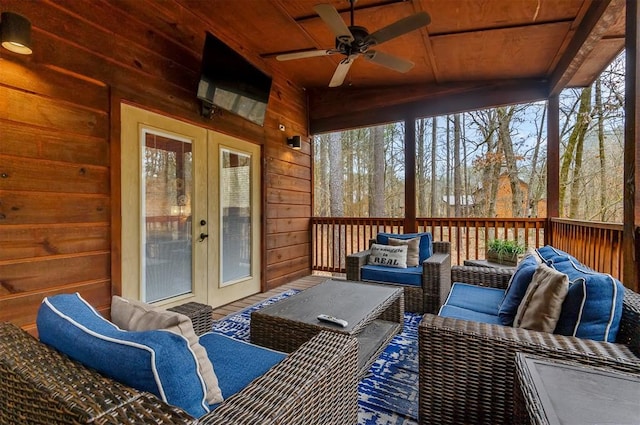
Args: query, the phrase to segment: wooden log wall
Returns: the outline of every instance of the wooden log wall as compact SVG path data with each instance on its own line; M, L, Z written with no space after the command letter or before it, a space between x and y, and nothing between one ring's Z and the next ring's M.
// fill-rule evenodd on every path
M250 42L237 34L226 34L223 19L229 19L214 13L204 19L190 14L180 0L153 2L134 0L76 0L50 1L0 0L0 10L22 14L32 22L33 56L21 56L0 48L0 321L11 321L35 333L34 322L39 304L45 296L78 291L102 312L108 312L111 294L120 292L119 164L120 102L124 101L262 145L263 209L263 290L268 290L310 273L309 218L311 214L311 163L305 94L276 69L270 68L252 51ZM210 120L201 117L195 96L206 29L212 32L273 77L273 85L264 128L228 113ZM296 152L287 147L285 138L295 134L303 135L303 149ZM284 133L278 129L279 123L287 126Z

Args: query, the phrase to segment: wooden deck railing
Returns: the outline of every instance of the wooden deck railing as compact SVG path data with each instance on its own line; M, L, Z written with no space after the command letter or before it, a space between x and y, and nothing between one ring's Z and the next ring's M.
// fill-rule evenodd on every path
M557 248L570 253L586 265L597 271L610 274L617 279L622 280L622 246L623 224L618 224L595 222L585 222L573 220L553 218L550 222L550 232L552 236L552 245Z
M621 280L622 270L622 225L558 219L532 218L417 218L416 223L418 231L431 231L435 240L449 241L451 245L452 264L462 264L465 259L486 259L486 247L489 241L497 238L515 240L527 247L540 247L552 241L554 246L571 254L593 269L610 274ZM356 218L334 217L313 217L311 221L312 253L312 270L319 271L345 273L345 256L368 248L370 240L379 232L404 233L404 220L400 218Z

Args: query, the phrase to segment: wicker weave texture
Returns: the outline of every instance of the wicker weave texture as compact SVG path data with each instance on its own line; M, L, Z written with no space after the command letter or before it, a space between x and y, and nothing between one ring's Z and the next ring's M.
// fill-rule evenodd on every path
M205 304L194 302L189 302L169 309L167 309L187 316L191 319L196 335L201 335L212 330L213 320L212 316L213 308L210 306Z
M1 323L0 331L0 424L82 424L87 423L110 424L186 424L195 423L194 419L181 409L166 404L151 394L140 392L115 382L97 373L82 366L56 351L40 343L34 338L22 330L8 323Z
M352 337L332 332L322 332L267 373L254 381L241 392L231 397L213 412L201 418L199 423L212 425L279 424L321 424L334 425L355 424L357 420L357 383L356 374L357 352L357 341Z
M357 342L354 338L329 332L321 332L273 368L198 421L179 408L168 405L153 395L137 391L94 372L41 343L24 331L9 323L0 323L0 424L132 424L193 424L198 423L228 425L239 424L325 424L336 425L357 423Z
M513 404L515 365L515 353L522 352L559 360L572 360L588 365L608 367L632 373L640 373L640 358L633 353L638 348L630 346L627 341L638 341L638 334L630 335L633 330L638 331L638 302L640 295L628 289L625 294L621 331L617 343L608 343L502 326L441 317L429 314L425 314L419 326L419 416L421 424L440 423L444 424L477 423L505 424L513 423ZM635 319L635 324L626 322Z
M451 270L450 243L442 241L433 241L433 255L423 262L422 287L403 285L406 311L420 313L436 313L444 301L451 285ZM347 255L346 262L347 280L356 281L362 281L360 268L367 264L370 251L366 250ZM398 286L382 282L373 282L373 283L390 286Z
M513 269L492 268L488 267L468 266L451 266L451 282L460 282L482 286L502 289L506 289L513 273Z
M271 314L264 310L257 310L251 314L251 342L258 345L285 352L292 352L319 333L328 330L323 324L308 323ZM349 332L338 328L329 330L333 332L356 337L362 332L366 332L369 325L377 319L382 319L396 324L393 332L388 334L385 340L381 342L378 350L362 363L358 370L358 376L362 376L393 337L401 331L404 321L404 301L402 288L394 287L393 293L383 302L370 311ZM349 285L348 280L342 284Z

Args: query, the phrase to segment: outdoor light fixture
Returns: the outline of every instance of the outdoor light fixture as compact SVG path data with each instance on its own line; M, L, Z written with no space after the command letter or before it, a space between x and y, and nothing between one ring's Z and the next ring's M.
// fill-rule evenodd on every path
M9 12L2 12L0 16L0 34L2 47L15 53L26 55L32 54L31 43L31 24L29 20L21 15Z
M292 148L297 150L301 149L301 136L297 135L286 139L288 140L287 141L288 146Z

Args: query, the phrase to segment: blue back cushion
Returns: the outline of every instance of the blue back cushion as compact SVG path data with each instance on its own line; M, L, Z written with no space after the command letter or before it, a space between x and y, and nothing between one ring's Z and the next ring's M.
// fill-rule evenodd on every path
M538 264L534 256L527 256L519 263L515 271L505 292L504 298L499 308L498 315L502 324L506 326L512 326L519 306L525 294L532 279Z
M207 351L209 357L214 365L220 388L225 399L240 391L255 379L262 375L285 358L286 354L231 338L227 336L215 333L205 333L200 338L200 343Z
M568 276L570 283L568 293L563 303L562 310L554 333L564 335L601 341L615 342L622 314L624 293L624 288L621 282L609 275L597 272L583 265L579 260L568 253L549 245L538 249L539 254L548 265Z
M203 379L198 372L196 358L186 338L168 331L158 330L138 332L123 331L103 317L77 293L58 295L44 299L39 309L36 321L40 340L77 361L109 377L133 388L154 394L169 404L180 407L196 418L210 411L205 399L206 389Z
M424 232L420 233L401 234L383 233L378 233L376 239L377 243L381 244L388 245L388 239L390 238L399 239L403 240L412 239L416 237L420 237L419 252L419 264L421 265L424 260L432 256L433 252L432 239L432 234L429 232Z
M615 342L619 328L623 308L624 288L621 282L609 275L593 271L570 257L567 261L554 262L553 267L569 277L570 284L555 331L558 334L601 341Z
M545 263L553 268L553 264L564 262L571 260L575 263L580 263L576 258L565 252L549 245L545 245L545 246L538 249L537 251Z

